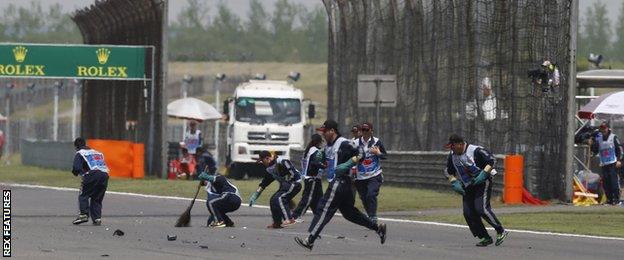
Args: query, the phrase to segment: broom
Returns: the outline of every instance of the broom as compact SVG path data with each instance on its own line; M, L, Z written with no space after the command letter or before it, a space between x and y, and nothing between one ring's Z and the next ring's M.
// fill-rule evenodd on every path
M201 186L201 180L198 185L196 193L193 199L188 207L182 214L178 219L175 225L175 227L189 227L191 216L191 212L192 208L200 190Z

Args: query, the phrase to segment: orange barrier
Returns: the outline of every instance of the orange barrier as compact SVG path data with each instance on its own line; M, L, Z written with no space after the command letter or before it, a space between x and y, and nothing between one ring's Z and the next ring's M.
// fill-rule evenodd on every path
M92 139L88 139L86 144L90 147L103 153L106 163L109 168L109 174L111 177L134 178L144 178L144 144L137 144L127 141Z
M547 201L543 201L539 199L534 197L529 191L524 188L523 189L523 198L522 200L524 204L537 205L547 205L550 203Z
M522 155L506 155L504 162L505 175L504 173L504 184L503 199L505 203L510 204L521 204L523 201L523 179L524 159Z
M133 143L133 149L134 153L133 162L133 166L132 178L137 179L143 179L144 177L144 144L140 143Z

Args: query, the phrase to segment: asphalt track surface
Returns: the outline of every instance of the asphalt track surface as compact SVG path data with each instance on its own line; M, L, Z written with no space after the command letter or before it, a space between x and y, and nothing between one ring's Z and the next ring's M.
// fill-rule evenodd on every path
M230 215L237 225L232 228L208 228L204 226L208 215L204 201L196 202L192 215L192 228L173 228L174 222L190 201L182 199L107 193L104 202L103 225L98 227L87 223L77 226L71 224L77 213L77 191L2 185L2 189L12 189L12 254L16 259L186 259L417 259L624 259L624 239L615 239L532 233L512 231L503 245L480 248L473 246L477 242L465 227L385 219L389 232L386 243L382 246L376 233L346 221L340 216L335 216L322 233L322 238L317 241L312 251L299 247L293 240L294 236L306 236L311 217L310 212L304 216L305 222L279 230L269 230L264 228L271 222L268 208L251 208L244 205L237 211ZM116 228L124 232L125 236L112 236ZM167 241L167 235L177 235L177 241ZM205 200L205 192L199 196Z

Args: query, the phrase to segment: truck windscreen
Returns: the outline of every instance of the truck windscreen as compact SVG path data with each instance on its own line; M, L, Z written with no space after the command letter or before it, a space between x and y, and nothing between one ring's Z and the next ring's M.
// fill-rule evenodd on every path
M276 123L279 124L288 125L301 122L301 103L299 99L263 98L241 97L236 99L235 108L235 112L236 120L242 122L248 122L254 124Z

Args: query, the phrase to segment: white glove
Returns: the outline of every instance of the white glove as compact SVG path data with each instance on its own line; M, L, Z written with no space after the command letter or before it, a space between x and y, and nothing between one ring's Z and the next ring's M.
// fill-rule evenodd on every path
M491 177L492 176L495 176L497 173L498 172L494 169L493 168L490 172Z

